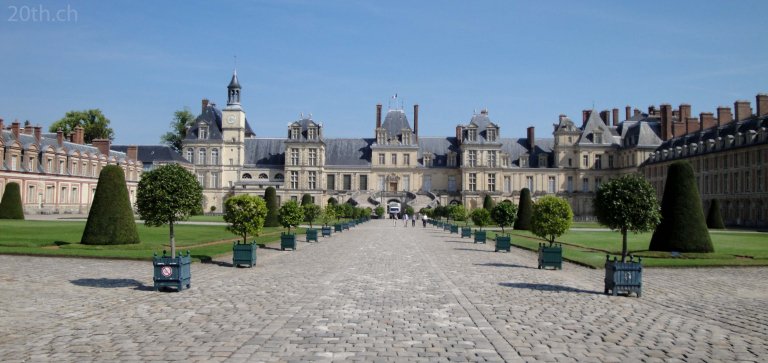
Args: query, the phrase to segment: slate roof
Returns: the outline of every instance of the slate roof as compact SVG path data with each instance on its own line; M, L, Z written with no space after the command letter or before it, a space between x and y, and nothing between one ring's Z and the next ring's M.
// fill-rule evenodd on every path
M592 110L586 122L582 128L582 134L577 142L578 145L604 145L618 142L614 136L619 136L618 132L613 128L606 125L606 124L595 110ZM596 144L594 135L597 131L601 131L603 136L602 143Z
M208 137L209 140L221 140L222 136L221 132L222 128L222 112L217 108L215 103L210 103L194 121L194 125L187 130L185 139L199 139L199 130L201 122L205 122L209 126ZM245 137L254 137L255 135L246 117L245 124Z
M279 138L252 138L244 140L245 148L245 164L248 165L275 166L283 166L285 162L285 148L284 143L285 139Z
M334 139L325 139L325 164L329 166L370 166L371 162L371 146L375 141L375 139L345 138L338 138Z
M457 154L461 151L459 149L458 140L454 137L418 137L418 143L419 149L417 154L417 158L422 160L423 164L423 157L424 153L428 152L433 154L432 165L434 167L447 167L447 157L449 152L453 152Z
M403 110L389 110L386 115L383 123L382 124L382 128L386 129L390 138L401 135L403 129L407 129L412 130L406 115Z
M291 135L291 128L297 125L300 127L300 136L299 140L289 140L292 141L308 141L308 128L311 126L315 126L317 130L318 134L318 140L310 140L313 141L320 141L322 140L319 134L321 129L320 124L312 120L311 118L306 117L301 119L290 124L288 130L288 139Z
M191 163L170 147L165 145L137 145L138 160L145 164L151 164L157 162L166 162L164 163L172 162L186 164ZM112 145L109 149L121 152L126 153L129 145Z

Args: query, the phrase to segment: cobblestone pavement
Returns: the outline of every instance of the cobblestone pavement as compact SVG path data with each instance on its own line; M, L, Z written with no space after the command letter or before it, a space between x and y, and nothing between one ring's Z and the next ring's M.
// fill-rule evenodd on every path
M150 262L0 256L0 361L9 361L385 361L534 361L573 362L768 361L768 268L669 269L645 269L643 298L602 296L602 272L565 263L563 271L537 271L535 254L514 248L511 253L494 253L492 245L475 244L434 228L392 226L392 221L373 221L313 244L301 243L295 252L261 249L257 266L251 269L228 267L225 257L211 264L192 265L192 288L179 293L153 292Z

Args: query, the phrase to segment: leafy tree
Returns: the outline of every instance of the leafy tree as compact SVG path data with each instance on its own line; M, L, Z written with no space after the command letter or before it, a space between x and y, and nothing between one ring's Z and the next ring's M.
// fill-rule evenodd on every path
M327 226L336 219L336 214L334 206L328 205L322 212L320 216L322 222L324 226Z
M448 207L442 205L438 205L440 206L435 207L433 213L433 217L438 219L443 218L447 218L449 214L448 213Z
M482 208L478 208L473 210L470 214L470 216L474 224L482 229L485 226L491 223L491 213L486 209Z
M520 195L520 199L518 209L517 219L514 225L514 229L519 230L531 230L531 221L533 209L533 203L531 199L531 194L529 188L522 188Z
M720 204L717 199L713 199L710 204L710 205L707 217L707 227L711 229L725 229L722 217L720 211Z
M557 237L568 231L572 223L573 215L571 208L567 201L561 198L553 196L544 196L533 205L533 211L531 219L531 231L536 235L548 241L551 245Z
M294 201L289 201L281 206L279 210L279 217L280 223L284 228L288 228L289 234L292 227L297 227L302 221L304 217L302 209L299 204Z
M339 204L337 207L337 211L338 215L344 218L353 218L354 208L351 204L345 203L343 204Z
M116 165L108 165L101 170L92 205L89 211L88 218L81 239L81 244L92 245L135 244L140 242L126 184L124 172L122 168Z
M184 109L175 111L173 119L170 123L170 127L172 131L170 131L161 136L161 142L166 145L167 145L177 152L182 153L183 140L186 138L187 129L193 125L195 121L195 117L186 106Z
M85 143L91 143L95 139L114 139L114 130L109 126L110 120L105 117L100 109L90 109L82 111L68 111L63 118L53 123L49 128L49 132L57 132L59 128L66 134L73 133L75 128L79 126L83 127L84 139Z
M410 216L414 215L414 210L412 206L408 205L406 205L405 210L406 213Z
M369 218L371 215L373 211L370 207L366 207L363 209L363 213L362 217L364 217Z
M25 219L21 200L19 183L14 182L9 182L5 188L2 199L0 202L0 219L18 219L23 220Z
M228 198L225 202L225 208L224 221L228 223L227 230L243 238L243 243L247 243L247 236L250 235L258 236L262 231L267 213L266 203L262 198L249 195L240 195Z
M714 250L706 223L693 169L688 161L678 161L670 164L667 175L661 209L661 222L657 227L651 239L649 250L656 251L703 252L714 252Z
M309 204L313 204L312 198L310 194L306 193L304 194L303 195L301 201L301 206L304 206Z
M449 207L448 208L448 214L449 218L455 221L466 221L467 219L467 212L466 208L462 205L453 205Z
M607 183L603 183L597 191L593 202L596 216L599 222L613 230L619 230L622 235L622 262L626 261L627 251L627 232L640 233L654 230L659 223L661 216L655 190L649 182L639 175L625 175L611 180Z
M494 208L495 204L491 196L489 195L485 195L483 203L483 208L490 212L493 208Z
M513 225L517 217L517 206L507 200L495 206L491 212L491 216L494 222L499 225L502 229L502 233L504 233L504 227Z
M376 207L374 211L375 211L375 213L378 217L382 217L384 215L385 211L384 207L383 207L379 205L379 206Z
M280 226L278 204L277 199L276 192L275 188L270 186L265 191L265 200L268 211L265 221L265 227L276 227Z
M313 226L313 221L321 214L322 210L319 206L314 204L310 203L309 204L305 204L301 206L302 210L303 208L304 220L309 223L311 229Z
M193 210L200 207L202 199L202 188L194 175L178 164L167 164L150 171L143 173L138 185L137 200L136 204L141 218L145 220L145 225L158 227L168 223L171 249L171 254L175 257L175 245L174 222L186 220Z

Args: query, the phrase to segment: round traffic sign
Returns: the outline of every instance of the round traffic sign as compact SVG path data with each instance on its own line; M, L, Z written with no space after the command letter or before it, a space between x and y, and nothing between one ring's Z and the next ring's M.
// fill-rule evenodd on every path
M165 277L169 277L171 276L173 272L171 267L169 266L163 266L161 269L161 274Z

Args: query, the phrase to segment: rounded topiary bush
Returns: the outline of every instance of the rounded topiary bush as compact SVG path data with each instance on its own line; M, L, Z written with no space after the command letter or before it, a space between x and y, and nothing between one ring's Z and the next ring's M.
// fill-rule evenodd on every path
M133 244L140 242L127 190L123 169L116 165L108 165L101 170L95 194L89 213L87 222L81 240L81 244L96 245Z
M679 161L671 164L668 169L661 209L661 222L656 229L651 240L649 250L656 251L701 252L715 252L713 247L706 223L693 169L688 161Z
M264 226L267 227L277 227L281 226L279 218L279 210L276 193L276 189L273 187L268 187L265 191L265 199L267 210L267 215L265 219Z
M711 229L725 229L724 223L720 211L720 204L717 199L713 199L710 204L710 205L707 217L707 227Z
M24 219L23 207L22 206L19 183L11 182L6 185L0 205L0 219Z
M519 204L517 218L514 225L514 230L530 230L531 226L531 219L533 212L533 205L529 188L523 188L521 191Z

